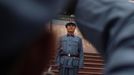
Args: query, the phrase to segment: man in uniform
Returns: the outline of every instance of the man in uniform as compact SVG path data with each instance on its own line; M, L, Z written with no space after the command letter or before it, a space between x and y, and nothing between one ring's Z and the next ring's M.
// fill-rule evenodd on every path
M76 29L76 24L72 23L67 23L66 26L67 31L67 35L64 36L60 38L60 40L58 50L56 61L56 63L57 63L59 67L60 75L77 75L78 71L79 68L83 67L83 58L84 60L83 52L82 41L80 37L74 35L75 27Z

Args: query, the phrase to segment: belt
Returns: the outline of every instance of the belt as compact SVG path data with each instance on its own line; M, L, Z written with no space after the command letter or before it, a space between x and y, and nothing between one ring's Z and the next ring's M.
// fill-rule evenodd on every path
M79 57L79 55L75 55L69 54L61 54L61 56L65 56L74 57Z

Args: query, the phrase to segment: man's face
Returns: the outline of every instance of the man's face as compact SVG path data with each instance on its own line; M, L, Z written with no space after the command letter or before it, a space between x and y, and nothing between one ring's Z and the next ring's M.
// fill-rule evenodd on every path
M70 25L68 26L67 26L66 30L67 28L67 32L72 33L74 33L76 26Z

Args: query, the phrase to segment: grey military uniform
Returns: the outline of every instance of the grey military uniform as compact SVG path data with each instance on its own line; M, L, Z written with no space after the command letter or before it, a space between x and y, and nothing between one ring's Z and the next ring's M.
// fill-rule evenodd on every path
M70 75L76 75L78 71L79 68L82 67L83 67L83 60L84 58L83 53L82 42L81 38L80 38L76 36L68 36L66 35L60 38L60 39L58 51L56 61L57 65L58 63L60 67L60 75L67 75L65 74ZM73 55L75 56L70 56Z

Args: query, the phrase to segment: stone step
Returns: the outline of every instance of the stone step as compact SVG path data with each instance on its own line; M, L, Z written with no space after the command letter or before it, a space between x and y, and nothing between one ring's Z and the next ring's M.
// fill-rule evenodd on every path
M91 67L82 67L84 68L80 68L80 71L86 72L90 72L88 71L93 72L98 72L102 73L104 69L105 68L101 68Z
M95 59L89 58L91 59L86 58L85 57L84 62L88 62L97 63L104 63L104 60L103 60L99 59L101 60L97 59Z
M84 55L88 55L97 56L102 56L98 53L84 53Z
M102 72L104 68L100 68L92 67L82 67L84 68L80 68L80 71L86 72L90 72L88 71L93 72ZM53 66L52 69L53 70L58 70L58 67L57 66Z
M79 70L78 75L103 75L103 73L97 72L84 72L80 71ZM55 75L58 75L59 71L57 70L51 70L55 73L57 74Z
M87 58L88 59L92 59L90 58L95 59L102 60L104 59L100 56L94 56L88 55L84 55L85 60Z
M85 61L84 66L89 67L99 67L103 68L104 66L104 64L100 63L96 63L86 62Z
M84 63L84 67L95 67L100 68L104 68L104 64L98 63L91 63L87 62L89 63ZM57 66L54 64L50 65L53 66Z

